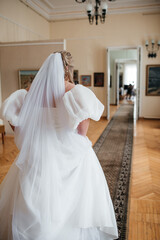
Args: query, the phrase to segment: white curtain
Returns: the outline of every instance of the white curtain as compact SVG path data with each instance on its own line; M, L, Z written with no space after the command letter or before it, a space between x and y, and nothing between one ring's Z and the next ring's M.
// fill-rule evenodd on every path
M125 64L124 65L124 85L130 85L128 84L134 85L134 89L136 89L137 81L137 67L136 63L127 63Z

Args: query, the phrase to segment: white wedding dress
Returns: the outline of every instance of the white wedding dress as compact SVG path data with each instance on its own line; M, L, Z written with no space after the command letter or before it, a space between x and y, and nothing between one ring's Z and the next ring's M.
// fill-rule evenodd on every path
M81 85L77 85L72 89L65 93L59 101L60 111L53 107L50 112L52 116L50 125L48 117L45 118L46 130L42 128L41 135L37 134L40 122L36 121L36 130L34 134L34 140L32 143L32 137L25 139L29 135L28 128L25 137L22 133L18 135L18 130L15 131L15 142L20 152L12 165L0 187L0 240L104 240L109 240L118 238L116 222L112 203L104 174L99 162L92 148L92 144L88 138L78 134L77 129L78 124L85 119L89 118L98 121L103 113L104 107L91 90ZM28 94L26 90L17 90L6 99L2 107L2 114L8 121L18 129L20 123L19 119L26 103ZM39 119L43 116L47 116L47 108L43 107L39 113ZM37 110L33 108L33 114ZM31 121L34 123L31 115L30 114Z

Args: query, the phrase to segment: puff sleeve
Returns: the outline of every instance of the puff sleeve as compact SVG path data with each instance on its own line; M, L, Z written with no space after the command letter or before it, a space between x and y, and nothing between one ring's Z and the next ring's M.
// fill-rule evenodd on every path
M20 89L12 93L2 104L2 106L0 110L0 117L5 119L10 122L11 125L16 126L18 125L18 116L23 103L25 97L27 93L28 92L24 89Z
M92 91L86 87L83 86L79 84L77 85L69 91L64 94L63 99L64 104L69 116L69 123L71 128L76 129L81 121L90 118L96 121L98 121L100 118L104 110L104 105L103 105Z

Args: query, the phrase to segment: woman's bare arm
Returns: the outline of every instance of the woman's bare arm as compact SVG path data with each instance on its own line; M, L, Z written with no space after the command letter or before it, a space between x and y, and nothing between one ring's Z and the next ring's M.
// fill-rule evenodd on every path
M83 121L79 124L77 129L79 134L83 136L87 136L86 135L89 127L90 119L87 119Z

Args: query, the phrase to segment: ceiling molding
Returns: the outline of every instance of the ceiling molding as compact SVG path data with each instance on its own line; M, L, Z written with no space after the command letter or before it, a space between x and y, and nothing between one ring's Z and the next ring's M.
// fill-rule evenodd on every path
M72 19L82 19L87 18L87 15L85 9L86 5L85 3L81 4L77 3L73 4L74 1L68 0L54 0L54 4L52 0L18 0L20 1L29 7L49 21L71 20ZM160 12L160 0L117 0L114 2L108 2L108 14L118 14L137 13L145 13L149 12L156 13Z

